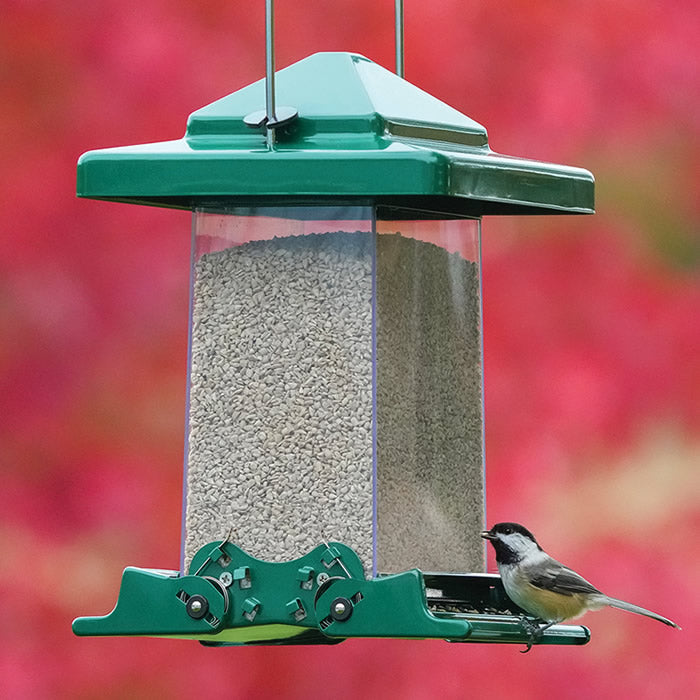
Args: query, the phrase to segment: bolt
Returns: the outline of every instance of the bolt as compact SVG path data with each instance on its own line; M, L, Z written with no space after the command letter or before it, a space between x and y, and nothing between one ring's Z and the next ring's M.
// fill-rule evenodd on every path
M338 597L331 602L330 615L333 620L339 622L344 622L350 618L353 612L353 607L352 603L348 598Z
M207 599L203 596L199 594L195 594L190 597L187 602L186 605L187 614L192 618L198 620L204 618L207 614L209 610L209 604Z

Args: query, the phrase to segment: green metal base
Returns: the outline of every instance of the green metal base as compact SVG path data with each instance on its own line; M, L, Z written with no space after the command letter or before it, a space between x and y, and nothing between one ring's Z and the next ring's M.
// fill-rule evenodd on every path
M455 575L425 574L417 570L366 580L360 560L352 549L340 543L321 544L297 560L275 563L255 559L229 541L218 541L201 548L194 557L187 576L177 572L129 567L124 571L117 605L110 614L100 617L80 617L73 622L73 633L82 636L144 636L195 639L208 646L271 644L335 644L347 638L368 637L426 639L431 638L462 642L528 643L529 632L516 615L517 609L510 603L507 615L501 611L508 602L497 577L477 574ZM536 644L585 644L589 639L588 629L578 626L556 625L546 630Z

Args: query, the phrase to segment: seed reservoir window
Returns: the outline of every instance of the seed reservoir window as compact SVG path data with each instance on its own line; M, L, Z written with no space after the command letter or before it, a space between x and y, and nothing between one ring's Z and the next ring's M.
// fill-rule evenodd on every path
M373 206L199 209L194 213L184 559L186 569L198 549L234 526L237 543L252 555L270 561L285 561L303 555L324 538L347 542L358 554L368 575L399 572L414 567L435 571L456 571L456 565L483 568L483 546L476 535L483 520L483 476L479 254L479 220L473 219L430 220L427 213L414 212L416 219L377 220Z
M472 534L484 515L482 415L480 252L480 221L476 219L422 219L377 221L376 323L377 521L377 571L391 574L416 567L424 571L480 570L484 567L483 549Z

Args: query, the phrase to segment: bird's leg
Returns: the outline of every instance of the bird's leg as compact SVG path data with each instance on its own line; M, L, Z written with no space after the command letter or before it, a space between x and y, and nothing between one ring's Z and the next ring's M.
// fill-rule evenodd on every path
M532 621L524 615L520 615L520 623L524 630L528 635L529 637L526 650L520 652L525 653L529 652L532 647L537 635L539 631L539 625L537 621Z
M544 625L539 628L539 632L540 636L543 633L552 626L562 621L559 620L553 620Z

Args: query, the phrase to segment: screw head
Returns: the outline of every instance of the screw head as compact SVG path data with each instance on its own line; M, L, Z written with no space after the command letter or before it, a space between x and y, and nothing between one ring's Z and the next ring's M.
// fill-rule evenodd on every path
M219 579L220 583L225 586L228 587L233 583L233 577L231 573L227 571L225 571L220 574Z
M316 580L317 585L320 586L324 584L325 582L329 580L330 576L327 572L322 572L317 575Z
M195 594L189 598L186 604L186 610L189 616L195 619L200 619L206 616L209 610L209 605L208 601L203 595Z
M352 603L348 598L342 597L338 597L331 602L330 615L332 619L339 622L343 622L349 619L353 612L353 607Z

